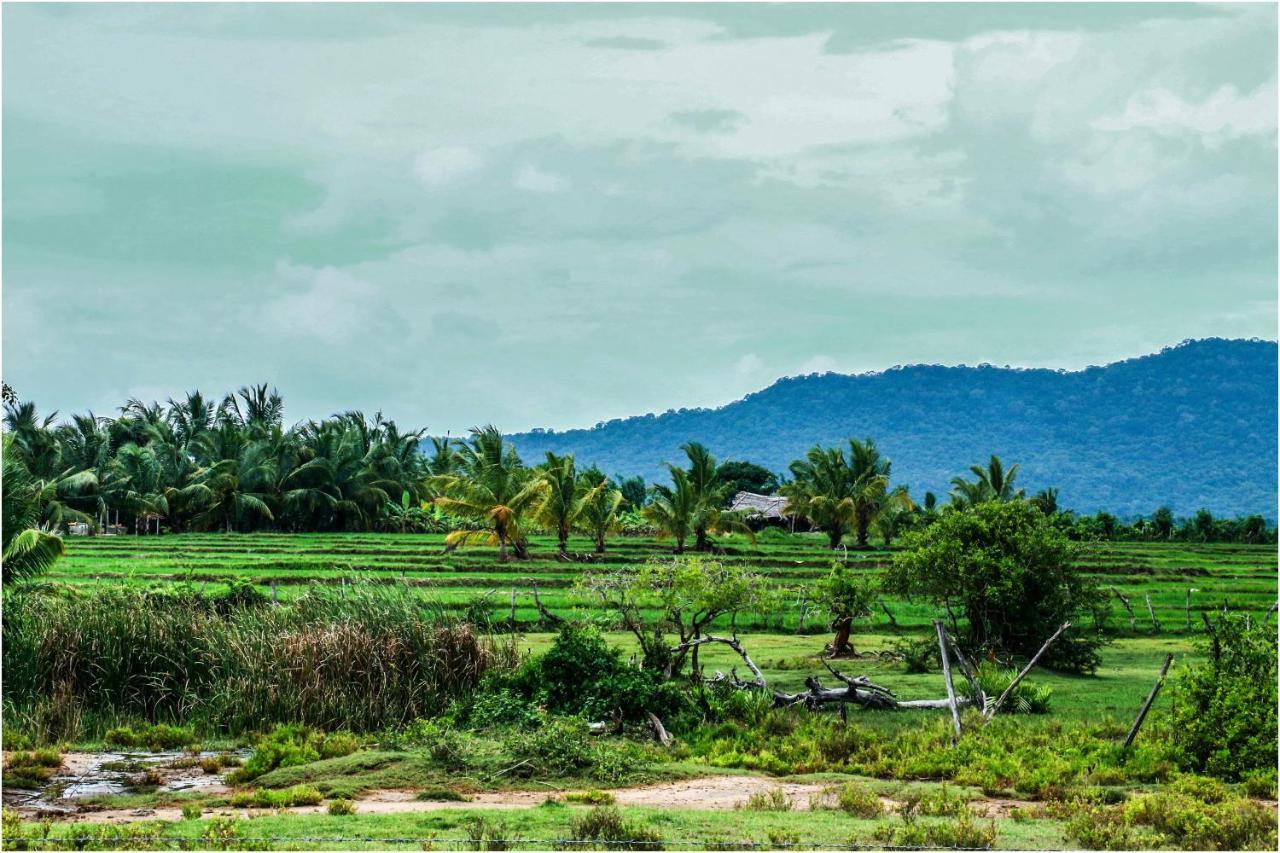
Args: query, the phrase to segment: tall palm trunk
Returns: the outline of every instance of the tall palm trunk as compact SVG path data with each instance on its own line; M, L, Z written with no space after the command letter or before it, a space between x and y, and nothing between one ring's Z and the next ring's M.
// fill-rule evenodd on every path
M842 526L836 526L827 530L827 534L829 539L830 547L833 551L840 546L844 533Z
M564 527L560 527L557 532L558 534L558 556L563 559L568 559L568 553L567 549L568 539L568 529Z
M605 553L605 538L603 532L597 532L595 539L595 553L600 554Z
M495 527L495 534L498 541L499 553L499 561L503 563L509 562L507 533L505 524L498 523Z

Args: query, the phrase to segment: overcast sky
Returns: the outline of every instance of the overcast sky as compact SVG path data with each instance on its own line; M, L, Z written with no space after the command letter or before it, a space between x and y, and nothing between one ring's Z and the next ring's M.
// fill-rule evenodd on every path
M112 412L128 396L156 399L268 380L284 392L289 421L357 407L440 433L491 421L506 429L584 426L612 417L730 401L786 375L827 370L854 372L918 362L1077 367L1150 352L1192 336L1276 337L1276 6L571 6L8 6L3 7L3 377L45 410Z

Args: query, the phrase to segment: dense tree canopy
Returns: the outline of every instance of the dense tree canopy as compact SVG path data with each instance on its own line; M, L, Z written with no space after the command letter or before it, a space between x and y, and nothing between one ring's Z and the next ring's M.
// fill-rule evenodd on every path
M884 581L887 589L906 596L925 599L943 608L972 648L1023 656L1031 655L1066 620L1076 626L1052 648L1045 662L1068 669L1091 671L1097 666L1098 628L1104 612L1105 595L1091 579L1072 565L1070 542L1034 507L1026 502L989 500L966 509L943 513L933 525L904 537L902 551L896 555Z

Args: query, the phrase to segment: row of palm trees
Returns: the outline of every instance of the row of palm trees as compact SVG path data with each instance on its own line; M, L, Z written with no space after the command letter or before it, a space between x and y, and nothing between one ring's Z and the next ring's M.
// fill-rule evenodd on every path
M535 528L555 533L560 557L567 558L570 533L581 530L604 552L608 535L619 531L623 508L638 510L660 538L672 540L675 551L712 549L716 535L752 534L741 515L727 510L733 480L704 445L684 444L685 466L666 464L671 483L649 486L642 509L630 482L614 482L597 468L578 469L573 456L547 453L544 463L529 467L493 425L474 429L467 441L433 438L430 454L420 452L424 430L403 431L379 414L370 419L355 410L285 428L283 400L275 390L259 384L226 396L216 403L197 391L163 405L131 400L112 418L76 414L68 423L55 424L56 414L41 418L32 403L5 400L6 464L19 465L29 481L36 524L52 532L78 522L101 528L117 522L141 532L152 519L174 531L204 529L305 531L406 529L406 519L429 511L446 516L447 548L481 540L496 546L502 560L528 556L528 533ZM891 463L870 439L851 439L846 447L815 447L790 466L791 479L780 487L792 516L825 533L834 549L849 531L864 548L874 530L888 543L900 530L936 513L936 497L926 493L923 508L913 503L905 487L890 483ZM995 456L986 467L973 466L974 481L956 478L951 498L954 507L1024 496L1013 488L1018 466L1006 469Z
M393 421L353 411L284 428L281 395L262 385L240 389L216 404L196 391L166 405L129 401L113 419L84 414L55 426L56 413L42 418L30 402L6 401L4 419L8 453L31 479L39 523L55 531L75 522L102 528L115 523L141 531L151 519L162 519L170 530L371 530L391 502L426 499L425 481L439 457L425 458L418 450L424 431L402 432Z

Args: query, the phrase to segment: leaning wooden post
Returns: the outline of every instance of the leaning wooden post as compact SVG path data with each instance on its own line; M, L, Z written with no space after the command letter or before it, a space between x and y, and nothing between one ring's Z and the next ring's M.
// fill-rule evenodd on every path
M1153 606L1149 592L1144 594L1147 607L1152 624L1152 629L1153 633L1159 633L1161 630L1161 626L1155 614Z
M961 735L961 725L950 667L950 659L946 644L942 624L938 619L933 621L940 649L941 660L948 701L953 721L954 734L952 740L954 746Z
M1162 687L1173 659L1173 654L1167 654L1156 681L1142 706L1122 746L1122 753L1128 750L1136 737L1141 726L1150 708Z
M1112 591L1121 602L1129 615L1130 627L1130 631L1136 631L1136 617L1131 606L1129 598L1121 594L1115 587L1111 587Z
M1054 642L1071 626L1069 621L1063 623L1055 633L1047 640L1019 674L1010 683L995 701L985 715L988 721L993 718L1003 704L1020 682L1027 675L1050 646Z
M893 613L889 609L883 599L879 599L879 603L882 609L889 619L891 625L895 630L899 627Z

